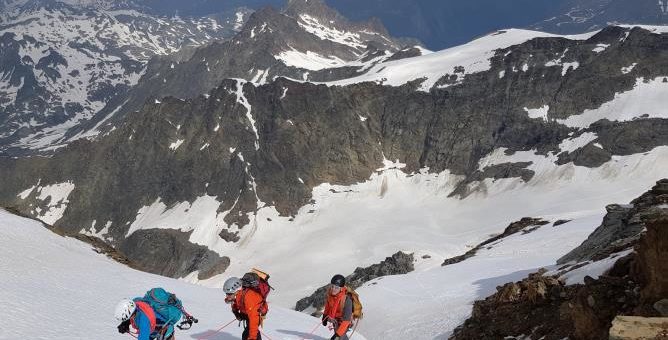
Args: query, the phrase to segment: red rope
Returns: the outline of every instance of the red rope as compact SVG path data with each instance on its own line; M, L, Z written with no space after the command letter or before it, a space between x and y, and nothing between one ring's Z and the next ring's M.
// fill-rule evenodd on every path
M235 318L228 323L221 327L213 333L203 337L197 338L197 340L202 340L207 339L211 337L216 334L220 333L223 329L230 325L237 320Z
M317 330L321 323L319 322L318 322L313 329L309 334L309 335L313 336L316 330ZM307 340L307 338L305 337L300 340Z
M270 337L265 333L260 330L259 330L263 337L267 339L268 340L272 340L272 338Z

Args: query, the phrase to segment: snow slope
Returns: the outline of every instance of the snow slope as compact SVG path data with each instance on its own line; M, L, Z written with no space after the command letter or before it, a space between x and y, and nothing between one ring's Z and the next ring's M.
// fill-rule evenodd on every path
M358 292L365 300L369 307L365 313L365 321L359 325L372 339L446 339L455 327L464 322L470 315L473 302L478 299L482 299L496 292L496 287L506 283L520 280L540 268L552 265L560 257L580 244L601 222L604 212L584 212L570 215L574 220L566 224L554 227L550 223L529 234L518 233L491 245L492 249L483 249L474 257L459 263L432 270L382 278L367 283Z
M426 78L419 89L428 92L440 78L447 74L456 74L455 67L464 67L463 75L486 71L491 67L489 59L494 56L496 50L519 44L538 37L562 37L575 40L585 40L597 33L597 32L571 36L561 36L542 32L517 29L509 29L495 32L463 45L416 57L381 63L376 65L360 76L327 83L331 85L345 85L363 82L376 82L393 86L399 86L416 79Z
M177 339L197 339L204 338L216 340L240 339L241 330L235 322L217 334L213 333L234 318L224 302L223 290L207 288L133 270L93 252L91 246L74 239L61 237L47 230L35 221L15 216L0 209L0 271L2 275L0 282L0 299L3 303L0 313L0 318L7 327L0 328L0 339L42 339L57 340L94 339L98 340L115 339L131 339L126 335L120 335L116 329L117 323L113 316L114 307L121 298L137 296L154 286L161 286L176 293L183 301L189 312L199 318L200 322L188 331L177 331ZM267 339L327 339L332 335L323 326L316 327L315 336L307 336L320 321L304 314L272 306L264 331ZM363 340L361 335L356 334L354 339Z
M286 307L292 307L297 300L311 294L314 289L327 282L334 273L351 274L357 266L371 265L400 250L416 253L417 258L427 254L431 256L431 264L419 264L424 268L438 266L444 259L464 253L468 248L488 238L489 234L500 232L510 223L526 216L555 219L578 215L604 212L608 203L629 201L645 191L659 179L668 176L668 147L659 147L648 153L615 158L598 168L592 169L569 164L558 166L554 163L556 156L541 156L532 151L518 152L510 156L499 150L481 161L480 167L509 162L533 161L529 168L537 174L527 183L517 178L471 183L470 188L475 192L463 200L448 196L461 178L445 172L440 174L405 174L398 164L387 166L365 182L346 187L326 184L315 187L313 194L315 203L304 206L291 222L289 217L280 217L273 207L267 205L250 217L252 224L240 230L241 242L235 243L220 241L216 236L224 226L222 220L227 212L216 213L214 208L205 208L215 199L205 197L192 203L184 202L170 209L164 207L155 212L145 209L138 211L137 226L170 228L193 232L190 240L223 254L231 254L232 262L228 272L236 275L250 266L258 266L270 272L277 287L275 300ZM201 282L206 285L220 285L225 276ZM196 282L196 273L186 279ZM166 224L166 217L176 223Z

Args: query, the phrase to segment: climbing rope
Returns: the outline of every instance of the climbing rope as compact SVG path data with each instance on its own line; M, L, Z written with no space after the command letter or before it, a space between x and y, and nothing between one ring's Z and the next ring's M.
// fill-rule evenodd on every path
M266 340L272 340L272 338L268 336L268 335L261 330L259 330L263 337L263 339L266 338Z
M311 339L307 336L309 336L315 335L314 334L320 325L322 323L318 322L309 334L305 337L300 340L304 340Z
M195 338L198 340L204 340L212 337L212 336L217 334L221 332L222 330L230 325L236 321L237 321L236 318L224 325L214 332L213 333L203 337Z

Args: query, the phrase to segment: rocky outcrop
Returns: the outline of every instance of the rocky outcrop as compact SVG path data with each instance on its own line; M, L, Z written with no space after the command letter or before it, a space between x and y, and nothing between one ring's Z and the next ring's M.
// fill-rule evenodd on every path
M630 316L618 316L613 320L609 335L609 340L626 340L649 339L668 339L668 318L649 318Z
M662 180L649 192L635 200L635 213L648 230L640 239L626 246L635 247L637 253L632 253L617 260L612 268L597 279L586 276L583 284L567 285L559 278L563 272L555 276L546 276L544 270L531 274L524 280L497 287L497 293L474 304L472 316L456 329L450 339L503 339L507 337L520 337L532 339L608 339L610 334L620 335L625 328L618 323L610 331L614 319L620 315L633 315L645 317L657 317L662 315L662 308L668 287L665 258L668 254L666 245L668 225L668 206L664 202L668 180Z
M482 181L485 179L490 178L495 180L509 178L520 178L525 182L527 182L534 176L535 172L525 168L532 164L532 162L518 162L516 163L506 163L489 166L484 168L482 171L478 170L469 175L465 181L460 182L456 189L449 195L452 196L467 197L470 193L469 184Z
M528 233L533 231L550 222L545 221L540 218L533 218L525 217L519 221L513 222L500 234L492 237L489 239L479 244L464 254L451 258L445 260L442 265L443 266L454 264L461 262L476 255L478 251L484 248L490 249L493 247L493 243L521 231L524 233Z
M655 212L663 204L668 204L668 180L661 180L650 190L627 205L612 204L606 207L607 212L602 223L581 245L559 259L557 263L562 264L573 261L578 262L589 260L596 260L607 257L611 254L627 248L636 243L645 228L644 217Z
M357 268L354 273L346 277L347 286L356 289L367 282L382 276L404 274L408 273L414 270L413 264L414 260L413 254L407 254L403 252L399 252L379 263L365 268ZM309 311L314 315L319 315L325 303L326 292L328 286L323 286L315 291L311 296L301 299L296 303L295 310L300 311Z
M641 291L641 301L646 304L651 305L656 309L664 309L659 306L665 306L665 302L659 302L668 297L668 262L666 256L668 253L668 214L665 212L668 211L668 181L665 181L661 189L666 190L662 192L664 205L661 212L657 211L650 213L644 217L645 223L647 230L646 234L642 239L638 248L638 260L635 265L635 269L638 275L639 280L643 287Z
M151 229L149 230L140 230L134 233L121 245L120 250L132 261L137 264L141 270L170 277L183 277L193 272L198 271L198 279L204 280L224 272L230 264L229 258L220 256L205 247L188 242L190 234L174 230L160 231Z

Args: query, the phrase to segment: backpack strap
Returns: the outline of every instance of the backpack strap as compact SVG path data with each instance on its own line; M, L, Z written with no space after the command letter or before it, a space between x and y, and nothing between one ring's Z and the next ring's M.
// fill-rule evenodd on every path
M146 302L142 301L136 301L135 303L137 307L149 320L151 331L152 333L156 328L156 317L155 313L151 307Z

